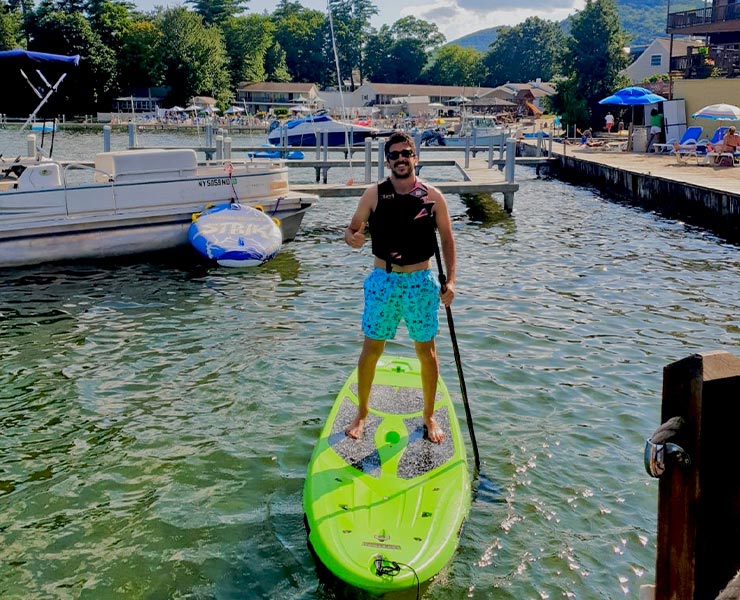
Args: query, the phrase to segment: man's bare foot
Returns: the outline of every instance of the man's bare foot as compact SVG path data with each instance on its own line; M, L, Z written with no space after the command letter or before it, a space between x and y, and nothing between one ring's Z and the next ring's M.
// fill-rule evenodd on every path
M345 434L349 437L354 439L358 439L362 437L364 430L366 418L361 418L358 414L349 426L345 430Z
M433 417L426 421L425 419L425 433L428 440L434 443L439 443L443 441L445 437L445 433L439 426Z

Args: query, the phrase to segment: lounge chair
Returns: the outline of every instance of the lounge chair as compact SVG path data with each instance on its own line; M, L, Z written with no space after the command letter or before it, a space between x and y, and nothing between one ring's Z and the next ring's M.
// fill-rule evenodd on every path
M678 143L679 148L697 144L703 130L703 128L699 126L692 126L687 129L680 140L676 138L673 138L662 144L658 143L654 143L652 146L655 150L656 153L661 152L665 152L669 153L674 151L674 146Z
M698 142L696 150L697 164L713 164L717 153L710 149L720 144L723 141L725 134L729 127L725 126L720 126L714 133L711 139L703 139Z

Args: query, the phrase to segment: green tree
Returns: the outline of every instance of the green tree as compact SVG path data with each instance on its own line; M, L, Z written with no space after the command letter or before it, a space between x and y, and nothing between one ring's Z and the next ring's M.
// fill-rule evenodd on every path
M236 87L240 82L257 82L266 80L265 60L267 52L274 42L275 25L270 17L263 15L249 15L244 17L231 17L223 23L222 30L229 60L229 68L232 87Z
M445 85L480 86L485 79L486 73L482 53L472 48L464 48L455 44L450 44L441 48L435 53L433 62L424 74L424 81L430 84Z
M286 63L286 54L278 42L276 42L268 48L265 60L265 69L267 73L267 80L277 82L288 82L291 80Z
M166 9L160 14L157 25L162 33L162 57L166 83L171 86L170 101L177 103L188 102L195 95L209 95L215 97L221 106L229 103L234 96L229 84L228 59L221 32L217 27L206 25L201 16L182 7Z
M114 50L120 49L122 39L126 32L133 25L133 10L136 6L132 3L116 0L89 0L86 9L92 29L100 36L102 41Z
M187 4L192 5L197 13L202 16L206 24L214 24L219 25L225 22L228 18L239 15L245 11L249 0L185 0Z
M395 42L388 25L383 25L378 31L371 33L366 43L365 52L365 74L369 80L378 83L388 83L395 82L395 69L390 67L393 60L393 50Z
M109 107L116 88L117 75L115 52L103 43L100 37L92 28L89 22L82 13L47 10L34 22L32 34L33 44L31 49L46 52L67 55L79 54L81 58L79 66L69 70L58 100L60 109L73 110L78 114L85 114L95 112L101 107Z
M411 84L419 82L420 76L423 71L428 59L428 55L424 48L424 41L410 38L404 38L396 41L393 45L390 56L390 61L388 69L393 82Z
M396 21L390 28L390 35L397 41L410 39L419 41L426 52L432 51L442 46L446 40L445 36L439 31L437 25L412 16L406 16Z
M307 82L323 84L327 81L327 73L331 71L333 62L329 62L328 57L325 51L327 38L328 24L326 15L320 11L303 8L300 3L287 0L282 0L271 16L275 27L274 37L285 53L285 61L292 80L296 82Z
M0 50L8 50L16 48L23 44L23 16L21 12L8 6L0 6Z
M379 12L377 8L370 0L329 0L329 6L332 16L333 41L336 45L336 52L338 56L340 73L342 78L351 77L351 90L356 89L353 74L354 69L359 70L360 80L364 80L363 51L371 32L370 23L370 18Z
M484 60L485 66L488 72L487 85L493 87L512 81L530 81L539 78L545 81L551 80L556 73L566 48L566 36L558 23L541 19L537 17L531 17L513 27L500 27L497 36Z
M563 70L565 81L558 84L558 92L552 100L554 109L562 115L565 124L575 124L581 126L601 124L609 107L598 105L599 100L615 91L626 82L619 72L628 65L628 59L623 49L628 41L627 35L621 28L614 0L586 0L586 6L571 18L571 36L568 41L568 47L564 57Z
M414 17L405 17L395 22L392 26L384 25L377 31L370 34L366 42L364 57L365 75L372 81L382 83L415 83L420 82L422 74L429 60L430 52L445 42L445 36L440 33L435 25Z
M153 22L142 19L133 22L124 33L121 42L121 51L118 57L119 78L120 88L124 90L131 89L135 87L148 87L159 86L164 83L164 65L162 61L162 44L163 34Z

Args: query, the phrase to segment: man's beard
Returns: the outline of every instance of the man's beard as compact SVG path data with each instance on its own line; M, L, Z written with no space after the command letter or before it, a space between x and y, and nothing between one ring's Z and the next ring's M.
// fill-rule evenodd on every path
M409 164L404 163L403 166L406 166L407 168L405 173L399 173L396 168L392 168L391 170L394 176L398 179L404 179L409 178L413 175L413 170Z

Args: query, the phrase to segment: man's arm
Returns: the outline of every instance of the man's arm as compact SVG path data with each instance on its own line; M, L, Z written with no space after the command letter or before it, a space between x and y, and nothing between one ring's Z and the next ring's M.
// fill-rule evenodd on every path
M344 239L347 244L354 248L360 248L365 242L365 236L364 231L371 212L377 204L378 191L377 190L377 185L371 185L363 194L358 203L358 205L349 225L345 230L344 235Z

